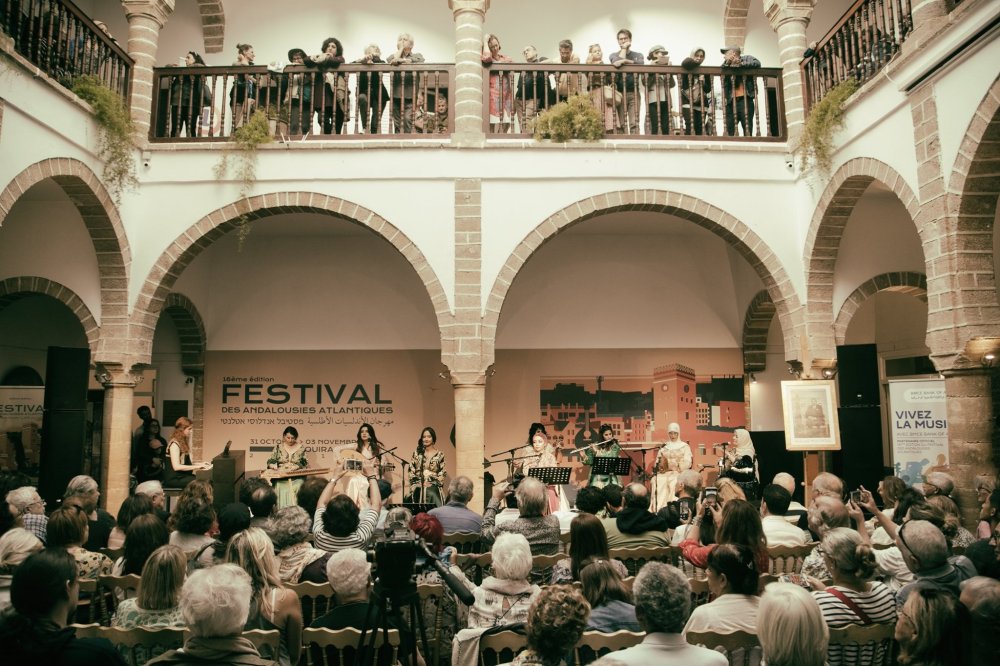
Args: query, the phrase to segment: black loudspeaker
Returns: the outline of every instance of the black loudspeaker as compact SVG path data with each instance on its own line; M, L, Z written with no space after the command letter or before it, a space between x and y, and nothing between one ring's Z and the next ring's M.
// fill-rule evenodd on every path
M880 404L879 377L876 344L868 345L847 345L837 347L838 375L838 385L840 405L844 407L876 406Z
M844 479L845 492L857 489L862 485L873 493L884 474L884 469L881 414L881 407L845 407L838 410L842 450L833 454L832 472Z
M750 433L757 454L761 488L770 484L775 475L780 472L790 473L795 479L797 485L792 499L804 504L804 489L802 485L804 474L804 460L803 453L798 451L788 451L785 447L785 431L759 431Z
M39 492L52 508L61 497L69 480L75 476L83 473L90 358L88 349L49 347L47 359L39 475Z

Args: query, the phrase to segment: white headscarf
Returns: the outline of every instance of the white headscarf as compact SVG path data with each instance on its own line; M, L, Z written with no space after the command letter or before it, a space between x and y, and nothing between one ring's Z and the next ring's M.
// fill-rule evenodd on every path
M755 449L750 435L747 429L739 428L734 431L734 438L736 442L733 452L736 456L740 456L747 455L755 457Z

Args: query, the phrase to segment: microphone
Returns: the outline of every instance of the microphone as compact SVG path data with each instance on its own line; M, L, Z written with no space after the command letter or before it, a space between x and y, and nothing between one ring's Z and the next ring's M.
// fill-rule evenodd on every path
M431 564L448 587L465 606L472 606L475 602L475 598L473 594L438 558L430 549L426 541L420 538L419 543L421 548L429 559Z

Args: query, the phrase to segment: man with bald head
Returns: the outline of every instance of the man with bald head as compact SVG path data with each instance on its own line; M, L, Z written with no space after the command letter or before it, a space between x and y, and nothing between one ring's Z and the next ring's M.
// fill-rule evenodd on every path
M976 575L975 567L970 560L963 555L948 557L949 550L946 538L939 528L930 522L921 520L911 520L903 523L896 532L896 544L908 569L914 574L916 580L903 586L896 594L897 607L902 607L910 593L919 588L938 588L959 596L961 582Z
M806 507L793 499L789 504L789 506L784 516L785 520L804 530L808 529L807 512ZM771 483L778 485L786 489L793 498L797 487L795 479L792 475L786 472L777 473Z
M820 496L813 501L808 511L808 525L814 541L819 541L829 530L840 527L850 527L850 517L846 507L840 499L826 496ZM814 548L804 560L801 572L821 580L832 578L832 574L828 571L821 548Z
M624 489L624 507L616 517L603 520L608 539L608 548L667 547L670 543L666 533L667 521L662 517L649 512L650 497L646 488L642 483L631 483Z
M843 487L843 482L840 478L833 474L828 472L822 472L813 479L810 496L811 500L821 496L833 497L842 500L844 496Z

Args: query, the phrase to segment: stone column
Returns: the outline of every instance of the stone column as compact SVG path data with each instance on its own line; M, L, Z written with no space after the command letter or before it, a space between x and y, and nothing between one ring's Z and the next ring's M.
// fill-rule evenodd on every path
M142 146L146 143L150 126L153 84L153 68L156 63L159 32L163 27L174 8L175 0L121 0L129 25L127 52L134 61L131 95L129 102L131 113L136 129L137 140Z
M993 444L994 428L994 408L991 375L992 371L985 367L944 370L947 407L950 470L956 484L955 496L961 510L964 525L974 532L979 509L974 483L975 476L985 473L996 474L996 464Z
M193 379L193 386L191 412L190 417L196 425L193 433L191 445L193 460L204 460L203 450L204 440L203 436L204 430L204 372L185 368L184 373Z
M474 497L469 507L479 512L483 511L488 498L484 498L485 410L485 376L474 377L452 376L455 406L456 440L456 476L466 476L473 480L474 487Z
M132 435L133 401L134 388L142 379L141 375L134 374L120 365L98 365L97 379L102 383L105 391L102 436L101 473L98 480L101 490L101 500L106 509L114 513L129 494L129 478Z
M786 121L789 141L794 140L801 131L805 121L805 112L803 90L804 83L799 65L807 45L806 32L816 0L765 0L765 14L778 36L779 55L783 72L783 89Z
M485 144L485 136L483 125L484 112L483 97L483 84L484 72L481 59L482 53L483 25L490 0L449 0L449 7L453 10L455 26L455 47L456 89L452 94L455 111L455 132L452 137L453 144L466 147L479 147Z

